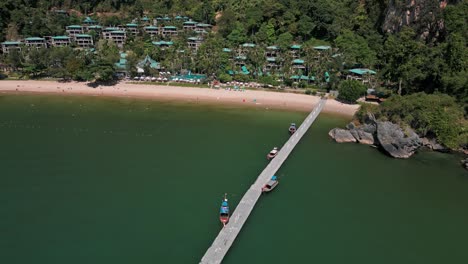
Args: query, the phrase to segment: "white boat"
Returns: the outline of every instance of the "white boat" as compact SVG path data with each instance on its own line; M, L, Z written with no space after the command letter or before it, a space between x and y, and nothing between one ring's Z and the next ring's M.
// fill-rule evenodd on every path
M267 155L267 160L271 160L272 159L277 155L279 151L277 147L274 147Z
M279 183L277 177L278 176L272 176L270 180L262 187L262 192L269 192L273 190L278 184Z

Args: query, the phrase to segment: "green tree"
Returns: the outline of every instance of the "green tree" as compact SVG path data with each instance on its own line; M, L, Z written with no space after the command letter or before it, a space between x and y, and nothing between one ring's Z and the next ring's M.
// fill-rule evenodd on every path
M339 91L338 99L350 103L355 103L357 99L358 99L362 96L365 95L367 89L366 88L361 82L354 80L345 80L340 83L338 87L338 93Z
M376 54L368 45L367 41L362 37L356 34L349 30L344 30L335 40L337 46L344 55L345 61L347 65L352 66L357 65L355 64L369 67L374 65L376 61Z

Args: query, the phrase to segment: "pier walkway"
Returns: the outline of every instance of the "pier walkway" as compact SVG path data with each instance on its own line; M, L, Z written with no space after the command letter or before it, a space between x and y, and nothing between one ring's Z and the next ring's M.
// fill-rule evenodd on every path
M258 177L255 182L244 195L231 216L229 222L220 232L201 260L200 264L216 264L220 263L228 251L254 207L261 194L261 189L265 183L269 181L271 177L275 174L286 159L320 113L326 103L326 99L321 99L317 105L303 122L299 128L289 139L280 150L277 155L266 167Z

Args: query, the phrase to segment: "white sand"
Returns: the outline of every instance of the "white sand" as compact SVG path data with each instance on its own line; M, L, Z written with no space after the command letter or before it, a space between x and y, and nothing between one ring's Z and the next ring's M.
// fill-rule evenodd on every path
M131 84L122 82L112 86L100 86L96 88L89 87L84 83L77 82L61 83L53 81L0 81L0 93L47 93L75 95L110 96L144 98L163 100L169 100L226 104L233 104L258 107L280 109L287 109L303 111L310 111L319 100L320 98L316 96L301 94L273 92L265 91L247 90L243 92L239 91L229 91L222 89L215 89L158 85ZM359 105L350 105L341 103L335 100L328 100L323 111L325 112L351 116L358 110Z

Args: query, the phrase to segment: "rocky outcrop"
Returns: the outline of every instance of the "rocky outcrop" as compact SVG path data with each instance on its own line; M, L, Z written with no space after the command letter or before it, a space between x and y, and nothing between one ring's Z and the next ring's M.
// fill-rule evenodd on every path
M468 158L461 160L462 166L466 169L468 170Z
M425 137L426 138L422 138L422 145L434 151L444 152L448 152L451 150L439 143L438 142L435 138L431 138Z
M414 154L414 153L422 144L422 142L418 135L412 130L410 128L406 128L405 131L399 126L390 122L386 121L384 122L377 122L377 128L376 137L384 150L391 156L397 158L407 158Z
M356 140L349 130L342 129L338 128L334 128L329 132L329 136L339 143L352 142L356 142Z
M422 145L422 141L416 133L408 127L404 131L399 125L386 121L382 122L376 120L372 114L368 114L365 121L365 124L357 126L353 123L349 123L346 127L346 129L335 128L330 131L329 134L335 141L340 143L345 142L357 142L363 144L376 145L380 145L384 151L388 153L391 156L397 158L407 158L414 154L417 149Z
M356 140L357 142L362 144L373 145L374 143L374 138L373 134L366 132L362 129L352 129L354 130L350 130L350 132Z

